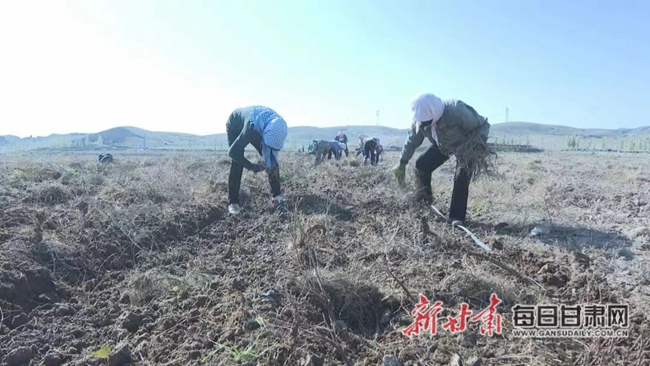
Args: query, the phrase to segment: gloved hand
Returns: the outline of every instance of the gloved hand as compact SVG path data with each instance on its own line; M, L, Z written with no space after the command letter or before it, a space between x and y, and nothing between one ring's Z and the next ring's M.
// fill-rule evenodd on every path
M394 167L393 172L399 184L402 185L404 184L405 176L405 171L406 165L400 162L397 166Z
M254 164L252 170L255 173L257 173L265 170L266 168L264 164Z

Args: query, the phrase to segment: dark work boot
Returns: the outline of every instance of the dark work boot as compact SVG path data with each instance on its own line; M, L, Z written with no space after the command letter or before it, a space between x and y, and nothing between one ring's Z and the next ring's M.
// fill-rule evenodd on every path
M420 171L416 169L415 173L416 193L416 198L427 205L433 204L432 190L431 185L431 175Z

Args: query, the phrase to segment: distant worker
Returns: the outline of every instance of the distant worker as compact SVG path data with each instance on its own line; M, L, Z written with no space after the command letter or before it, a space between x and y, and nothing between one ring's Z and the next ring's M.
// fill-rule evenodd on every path
M415 162L417 191L418 198L428 204L432 203L431 177L433 172L449 159L450 155L456 155L457 165L449 213L449 222L458 221L465 222L466 216L469 187L470 181L479 167L484 165L486 160L492 152L487 144L490 126L486 118L481 116L470 106L459 100L451 100L443 101L431 93L419 95L412 103L412 127L403 146L399 164L395 167L393 171L399 183L403 185L405 176L405 168L415 151L427 137L433 143Z
M338 142L333 140L332 141L320 140L312 140L309 145L309 153L315 155L316 158L315 163L315 167L322 163L323 159L326 157L331 160L332 154L336 160L340 160L342 155L342 150Z
M309 153L315 155L315 161L314 165L317 166L321 164L323 160L331 150L331 145L329 141L323 140L312 140L309 145Z
M342 142L338 142L339 147L340 147L341 152L341 156L344 151L345 153L347 158L348 154L348 149L347 144Z
M378 164L380 160L383 161L382 152L383 154L383 147L379 139L376 139L375 159L375 163Z
M346 135L341 131L339 131L336 136L335 139L335 140L344 144L345 144L345 148L344 149L346 157L348 157L349 153L347 145L348 145L348 139Z
M382 154L384 149L380 142L380 140L375 138L376 145L374 150L375 154L374 153L374 158L371 158L371 162L374 162L374 165L376 165L381 161L383 161ZM357 155L358 155L364 152L364 148L361 148L357 149ZM364 156L366 156L365 153Z
M113 162L113 158L112 154L108 153L106 154L99 154L99 156L98 158L100 163L108 163Z
M373 137L368 137L363 135L359 135L358 138L360 150L356 151L358 156L361 152L364 157L364 166L367 162L370 158L371 165L376 165L376 153L377 139Z
M241 180L244 167L256 174L266 169L274 201L278 203L286 201L281 191L278 154L283 148L288 132L287 124L283 118L270 108L262 106L250 106L236 109L230 115L226 125L229 148L228 155L232 159L228 183L229 195L229 213L235 215L240 212L239 199ZM245 147L249 144L253 145L264 160L264 164L254 164L244 157Z
M343 154L345 144L339 142L335 140L331 140L330 142L329 140L330 146L329 152L327 154L328 161L329 159L330 161L333 155L336 161L337 159L337 161L341 159Z
M333 155L336 161L341 160L345 147L345 144L339 142L335 140L331 140L333 141L329 141L330 145L330 150L328 154L328 160L331 159L332 154Z

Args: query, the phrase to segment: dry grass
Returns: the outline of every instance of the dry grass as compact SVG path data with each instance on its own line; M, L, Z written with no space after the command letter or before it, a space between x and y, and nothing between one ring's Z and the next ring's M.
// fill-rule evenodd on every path
M648 252L650 248L650 164L645 156L576 154L499 154L499 176L477 177L470 189L469 228L488 244L501 247L493 257L543 285L543 290L470 253L481 251L464 234L437 221L433 212L411 200L410 188L400 188L387 172L397 161L397 154L387 152L379 167L359 166L357 157L327 161L314 170L311 156L285 153L281 173L284 191L291 200L283 208L272 205L266 175L245 172L242 184L242 216L234 218L226 215L228 160L223 156L192 154L139 158L115 153L115 164L99 165L93 160L73 156L5 159L0 164L0 362L15 356L20 347L32 347L34 363L52 352L71 364L103 364L89 356L105 344L127 344L134 361L144 365L254 364L269 365L297 365L312 356L325 358L325 364L378 365L385 354L395 354L405 365L446 365L456 353L465 361L481 357L483 364L578 365L646 364L650 347ZM593 303L628 302L633 316L629 339L576 339L530 340L513 338L510 307L518 303ZM412 320L410 313L419 292L445 305L439 317L454 316L464 302L476 313L486 306L493 291L505 302L499 308L504 320L504 333L493 337L481 336L476 323L459 335L445 331L411 340L400 333ZM435 206L447 211L455 167L449 162L433 174ZM551 231L546 235L531 238L530 231L541 224ZM125 319L138 320L137 331L124 330Z

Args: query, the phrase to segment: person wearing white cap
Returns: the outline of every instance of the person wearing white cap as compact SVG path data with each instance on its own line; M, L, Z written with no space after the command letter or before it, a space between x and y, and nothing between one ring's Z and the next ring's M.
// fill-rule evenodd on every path
M399 183L403 186L405 175L405 168L415 151L423 142L425 137L430 140L431 146L416 160L415 167L418 198L428 204L432 202L431 176L434 171L448 160L473 134L477 134L486 143L490 129L490 123L470 106L459 100L442 100L431 93L424 93L417 96L412 103L412 127L403 146L399 164L395 167L393 171ZM450 221L465 221L466 216L469 186L472 177L471 166L459 166L455 177L449 216Z

